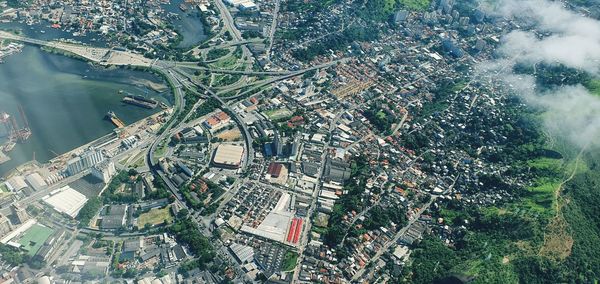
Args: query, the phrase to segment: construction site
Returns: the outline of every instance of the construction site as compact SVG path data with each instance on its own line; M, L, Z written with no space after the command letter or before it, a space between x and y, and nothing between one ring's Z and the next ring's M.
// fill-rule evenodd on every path
M5 154L12 151L17 143L23 143L28 140L32 133L27 118L23 109L21 106L18 106L19 112L23 126L19 125L15 117L6 112L0 112L0 124L4 124L5 131L4 135L0 137L0 141L4 141L0 145L0 164L11 159Z

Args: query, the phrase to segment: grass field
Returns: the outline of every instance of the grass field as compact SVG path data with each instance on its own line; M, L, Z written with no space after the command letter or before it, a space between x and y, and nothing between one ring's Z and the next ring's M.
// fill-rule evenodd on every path
M160 144L156 149L154 153L155 154L155 158L157 159L163 156L164 156L167 146L167 145L165 142L164 144Z
M276 120L288 117L292 115L292 113L289 109L285 108L281 108L283 109L278 109L266 111L265 112L264 114L272 120Z
M146 161L145 162L145 157L146 156L142 155L140 157L135 160L136 161L129 166L135 168L144 166Z
M31 228L27 230L18 242L24 247L21 247L27 251L28 255L32 256L35 255L40 248L48 238L54 231L51 229L40 225L34 224Z
M160 209L153 209L146 213L140 215L138 219L138 227L143 228L147 224L153 225L157 225L161 224L166 220L170 223L174 220L170 210L170 206Z
M593 79L595 80L590 80L589 82L585 84L585 86L590 92L591 93L597 96L600 96L600 80L598 79Z
M211 67L216 68L227 69L235 66L238 60L235 56L229 55L230 56L221 57L218 61L209 64Z
M430 0L399 0L400 4L409 9L414 10L422 11L427 9L430 5Z
M558 176L552 177L538 178L535 182L533 186L529 187L528 190L523 199L522 205L527 209L539 214L550 213L553 211L555 200L554 193L561 181L562 175L565 171L564 161L560 159L538 158L528 162L528 165L531 169L556 172Z
M288 251L285 255L281 270L284 271L289 271L293 270L296 266L298 257L298 254L297 253L292 251Z

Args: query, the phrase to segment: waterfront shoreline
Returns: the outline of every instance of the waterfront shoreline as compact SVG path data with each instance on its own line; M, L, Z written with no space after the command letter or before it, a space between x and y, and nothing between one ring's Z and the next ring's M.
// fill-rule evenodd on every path
M129 107L121 101L125 93L146 96L172 106L173 96L163 76L147 69L134 71L130 68L118 68L109 71L104 67L97 67L84 61L46 52L37 47L26 46L21 53L10 57L4 64L0 65L0 75L7 79L0 83L0 112L5 112L16 118L18 125L24 125L18 110L20 106L24 109L34 135L25 143L16 145L15 149L7 154L12 160L0 164L0 177L5 176L15 168L33 159L45 163L56 157L56 153L64 153L81 145L85 142L95 140L111 132L114 128L102 119L106 111L113 110L128 124L150 116L158 111ZM149 82L167 87L159 92L147 83ZM19 67L24 65L37 66L29 71L20 71Z
M100 145L102 140L114 137L119 140L115 132L111 132L111 133L104 135L82 145L67 151L55 157L44 163L40 163L39 161L33 160L28 161L17 166L2 176L2 179L7 180L14 176L37 169L46 168L50 169L54 167L59 168L61 164L73 157L75 157L91 147L98 146ZM137 128L139 127L150 119L155 119L163 115L172 113L172 107L146 117L134 122L122 129L125 132L130 129ZM136 135L134 133L130 135Z

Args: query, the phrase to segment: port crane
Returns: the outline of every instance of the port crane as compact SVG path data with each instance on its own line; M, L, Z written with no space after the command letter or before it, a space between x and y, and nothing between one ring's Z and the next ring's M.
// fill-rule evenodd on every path
M24 126L20 127L16 121L15 117L5 112L0 112L0 123L4 124L4 126L8 134L8 140L4 144L0 146L0 150L4 152L8 152L12 150L17 142L22 143L29 139L32 134L24 109L19 105L18 107L22 122L23 122Z

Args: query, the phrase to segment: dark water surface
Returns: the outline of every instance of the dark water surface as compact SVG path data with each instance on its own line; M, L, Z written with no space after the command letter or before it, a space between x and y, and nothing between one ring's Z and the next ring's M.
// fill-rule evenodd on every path
M120 100L127 94L145 95L167 102L172 95L168 92L160 93L149 88L144 82L162 83L159 78L149 73L120 69L106 69L92 66L85 62L59 55L50 54L32 46L26 46L21 53L5 58L5 63L0 64L0 112L6 112L16 117L19 124L24 125L18 110L19 104L24 109L33 135L25 143L19 144L8 154L13 160L0 165L0 177L17 166L32 159L35 154L36 161L45 162L54 157L98 138L111 132L115 127L102 117L110 110L114 111L125 123L129 124L155 113L159 109L151 110L124 104ZM5 136L6 132L4 126L0 126L0 136Z

